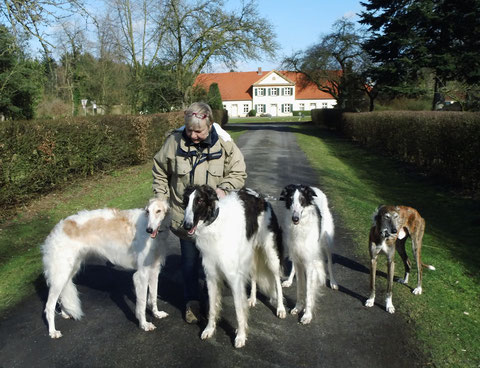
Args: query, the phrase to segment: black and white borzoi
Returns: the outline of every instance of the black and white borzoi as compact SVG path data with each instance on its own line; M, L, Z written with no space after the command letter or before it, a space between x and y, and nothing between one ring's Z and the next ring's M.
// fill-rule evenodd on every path
M129 269L136 269L133 278L136 296L136 315L141 329L148 331L155 329L154 325L146 320L145 313L148 291L150 291L149 300L154 318L164 318L168 314L157 309L157 298L158 276L166 255L165 241L168 234L168 222L166 218L168 202L152 198L145 209L120 210L107 208L89 211L82 211L59 222L53 229L42 246L44 273L49 290L45 311L50 338L58 338L62 336L61 332L55 329L55 308L58 300L61 307L61 315L65 318L81 319L83 315L77 290L72 280L86 258L91 255L99 256L116 265Z
M333 276L331 251L333 246L334 228L333 218L328 207L328 202L324 193L319 188L302 185L296 185L290 184L283 189L280 196L280 200L284 200L287 210L284 226L284 238L290 260L292 260L297 279L297 303L290 313L295 315L304 311L300 321L303 325L311 322L316 298L320 286L326 283L324 260L326 254L331 288L337 290L338 286Z
M219 200L214 190L207 186L189 186L184 193L185 216L183 226L195 239L197 246L201 253L205 272L209 299L208 323L201 335L202 340L209 338L214 334L221 303L221 288L224 279L232 290L238 326L234 347L239 348L244 346L247 338L248 316L248 305L246 291L246 284L252 277L252 293L249 301L251 306L255 304L256 282L261 291L277 301L277 317L286 318L280 279L281 232L275 215L270 204L258 194L251 190L245 189L231 193Z

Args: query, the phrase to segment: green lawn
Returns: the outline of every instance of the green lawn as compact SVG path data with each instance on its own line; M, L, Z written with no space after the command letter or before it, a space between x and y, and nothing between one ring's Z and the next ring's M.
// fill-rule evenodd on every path
M435 366L456 367L480 367L480 307L480 275L479 271L480 259L480 202L456 195L448 189L412 172L408 167L371 153L325 130L313 127L296 128L298 142L309 158L311 165L317 170L322 187L327 194L334 211L339 214L353 239L352 250L365 257L365 265L369 265L368 256L368 234L374 209L381 204L400 204L416 207L427 222L422 253L423 262L436 266L436 271L424 271L423 285L424 293L420 296L414 296L408 288L398 284L394 284L394 301L397 313L401 314L409 324L414 322L419 339L423 344L423 348L431 357ZM377 297L381 298L386 286L386 280L377 278ZM397 254L396 276L403 277L403 264ZM411 274L410 285L416 285L416 271ZM386 264L383 260L377 269L386 273ZM411 245L407 241L408 253L412 258Z

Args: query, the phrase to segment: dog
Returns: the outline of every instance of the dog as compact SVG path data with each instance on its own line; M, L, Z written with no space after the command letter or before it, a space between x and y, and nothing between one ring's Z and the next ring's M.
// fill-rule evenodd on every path
M293 263L291 278L295 272L297 276L297 299L295 307L291 310L291 314L296 315L304 311L300 321L303 325L311 322L316 296L320 286L326 283L324 259L326 255L331 288L337 291L338 285L334 278L332 268L332 257L331 253L333 248L334 228L333 218L328 206L327 196L318 188L309 186L289 184L283 189L279 199L285 201L286 211L284 228L285 238L289 256Z
M375 211L372 217L373 223L369 236L369 250L371 261L370 288L370 296L365 303L365 306L370 307L374 306L375 294L375 282L377 259L378 254L383 253L387 255L388 271L388 282L386 300L386 310L393 315L395 311L392 301L392 293L394 273L394 263L395 249L397 250L404 264L405 270L405 278L398 281L407 285L411 268L411 263L405 251L405 244L408 237L411 237L413 253L416 259L418 280L417 287L413 290L413 294L418 295L422 294L422 266L435 271L435 267L421 263L421 249L425 226L425 221L415 208L404 206L391 206L381 205Z
M184 196L185 213L183 227L196 240L196 245L200 251L205 272L209 301L208 323L201 335L202 340L213 336L221 304L221 288L224 279L232 290L238 326L234 344L236 348L241 348L246 344L248 323L248 304L255 305L256 283L261 290L277 302L277 315L280 319L286 317L280 278L280 262L282 251L281 234L277 219L270 204L257 193L249 189L235 190L219 200L214 189L206 185L187 187ZM250 277L252 281L252 293L247 301L246 285Z
M56 329L54 320L57 300L60 304L62 317L78 320L83 316L77 289L72 280L87 257L92 255L101 257L116 265L129 269L136 269L133 278L136 296L136 315L141 329L148 331L155 329L155 324L146 321L145 313L148 290L150 291L149 303L154 317L163 318L169 314L157 309L157 296L158 276L166 255L166 248L163 243L168 235L167 214L169 206L165 200L151 199L145 209L120 210L107 208L89 211L82 211L59 222L53 229L42 246L44 273L49 290L45 310L50 338L59 338L63 335Z

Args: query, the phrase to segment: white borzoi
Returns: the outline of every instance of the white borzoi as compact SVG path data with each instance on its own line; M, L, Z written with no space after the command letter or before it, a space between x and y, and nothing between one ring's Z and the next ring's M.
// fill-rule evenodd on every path
M53 229L42 246L44 273L49 290L45 311L50 337L57 338L62 336L61 332L55 329L55 310L57 301L59 301L62 317L80 319L83 315L77 290L72 280L86 258L91 255L103 257L112 263L125 268L138 270L133 275L136 297L136 315L141 329L148 331L155 329L154 325L146 320L145 313L148 290L150 291L149 303L155 318L164 318L168 314L157 309L157 298L158 276L166 254L165 240L168 235L168 222L165 218L168 208L168 202L153 198L145 209L133 209L129 210L105 209L82 211L59 222Z
M326 254L331 288L337 290L338 286L333 276L331 250L333 246L334 229L333 218L328 207L328 202L324 193L318 188L301 185L288 185L283 190L280 196L280 200L284 200L288 211L285 217L284 234L289 256L293 263L292 272L296 272L297 280L297 300L294 308L290 313L295 315L304 311L300 323L307 324L311 322L316 298L320 286L325 284L325 273L324 258Z
M232 290L238 326L234 347L239 348L245 345L247 333L248 306L246 292L246 284L252 276L252 292L249 305L255 305L256 282L263 292L277 301L277 317L286 318L280 279L281 232L275 215L270 204L256 193L248 189L233 192L219 200L212 188L205 185L188 187L184 194L185 214L183 226L195 238L196 244L201 253L206 276L209 299L208 323L201 335L202 340L209 338L214 334L221 303L221 287L224 279Z

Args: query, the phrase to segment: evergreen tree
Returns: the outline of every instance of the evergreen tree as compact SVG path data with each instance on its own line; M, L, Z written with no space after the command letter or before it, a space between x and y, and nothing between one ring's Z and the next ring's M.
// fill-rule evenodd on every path
M369 0L361 3L367 10L361 13L361 23L369 26L372 36L364 43L364 48L370 55L376 65L372 72L378 84L392 92L413 96L423 92L416 82L424 70L432 70L434 82L434 91L433 108L442 98L439 91L450 81L454 80L474 84L480 82L480 16L480 0L400 0L396 1L376 0Z
M207 101L210 106L213 110L223 110L223 104L219 88L217 83L212 83L209 88L209 90L207 96Z
M13 35L5 26L0 25L0 112L5 118L18 119L30 119L34 117L35 109L42 91L42 79L43 73L41 64L35 61L28 59L19 48Z

